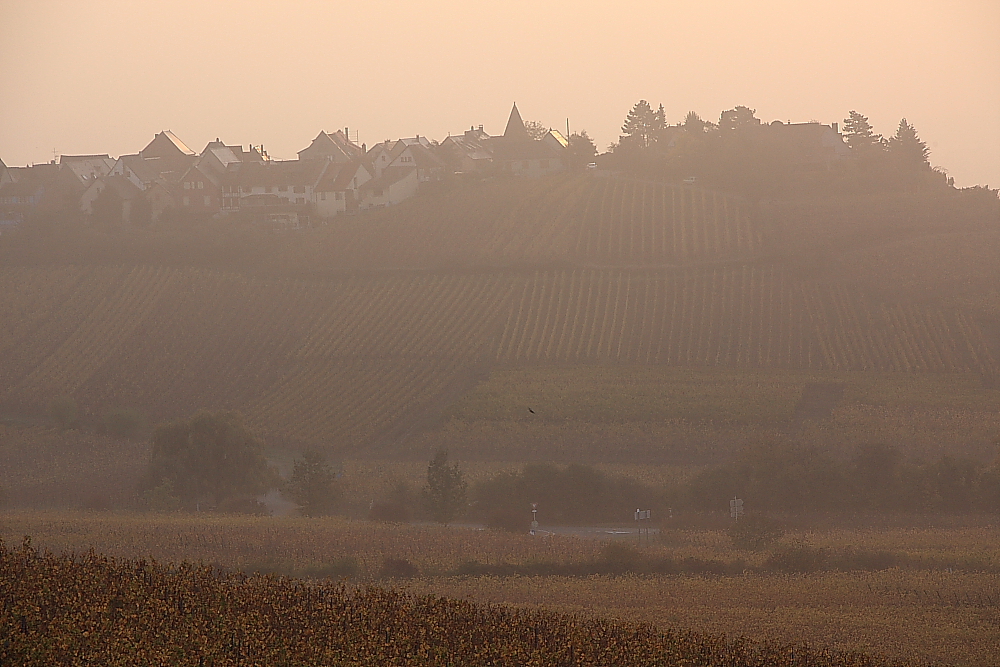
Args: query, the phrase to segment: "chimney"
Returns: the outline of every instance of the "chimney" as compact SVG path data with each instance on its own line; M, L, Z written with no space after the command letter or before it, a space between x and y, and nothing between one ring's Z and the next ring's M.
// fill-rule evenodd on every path
M363 153L367 153L367 150L366 143L362 143L362 151Z
M839 123L835 122L830 125L835 133L839 133Z

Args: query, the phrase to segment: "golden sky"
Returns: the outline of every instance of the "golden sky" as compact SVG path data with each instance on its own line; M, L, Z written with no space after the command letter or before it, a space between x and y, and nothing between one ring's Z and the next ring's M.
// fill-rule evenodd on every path
M955 176L958 185L988 184L1000 188L1000 0L761 1L734 3L658 0L547 2L448 0L277 1L251 0L0 0L0 157L10 166L50 160L54 151L68 154L137 152L161 129L171 129L198 152L216 136L231 144L264 144L274 158L293 158L319 131L347 127L365 143L418 134L438 139L482 123L490 133L501 133L514 100L525 117L557 128L586 129L602 149L616 139L626 112L640 97L665 107L669 122L678 122L689 109L716 121L721 110L747 104L764 120L839 122L853 109L869 116L877 131L890 136L905 116L932 149L931 161Z

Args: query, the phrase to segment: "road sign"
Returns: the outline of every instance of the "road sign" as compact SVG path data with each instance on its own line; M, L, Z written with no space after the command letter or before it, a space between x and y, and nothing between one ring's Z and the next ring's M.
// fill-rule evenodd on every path
M531 524L531 528L536 529L537 529L539 525L537 521L532 521Z
M637 509L635 512L635 520L638 521L643 520L647 520L651 518L651 510L641 510Z

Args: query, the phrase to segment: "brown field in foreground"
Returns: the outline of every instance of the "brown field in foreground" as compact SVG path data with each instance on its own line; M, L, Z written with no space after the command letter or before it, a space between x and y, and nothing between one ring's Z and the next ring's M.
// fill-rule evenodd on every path
M899 659L936 660L959 665L991 665L1000 651L1000 557L995 547L1000 539L1000 528L987 522L969 527L798 530L783 539L833 551L854 549L895 554L910 566L872 571L819 571L806 574L771 573L758 569L766 555L735 551L723 531L671 530L638 553L649 559L664 556L745 563L746 573L729 575L461 576L454 573L465 563L580 563L602 559L606 541L565 536L540 539L521 534L421 525L388 525L340 519L266 518L240 516L10 511L0 515L0 536L9 545L30 534L35 547L82 552L90 548L120 558L150 557L163 561L202 561L234 569L275 571L305 576L338 576L346 573L345 562L355 563L353 580L363 582L384 576L388 559L407 560L420 575L405 582L410 591L651 623L663 629L671 627L882 653Z

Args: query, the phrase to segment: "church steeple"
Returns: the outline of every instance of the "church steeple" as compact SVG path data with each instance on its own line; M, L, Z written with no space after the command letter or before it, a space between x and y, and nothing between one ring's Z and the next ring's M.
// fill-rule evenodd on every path
M522 139L526 140L530 138L518 110L515 102L513 105L503 136L509 139Z

